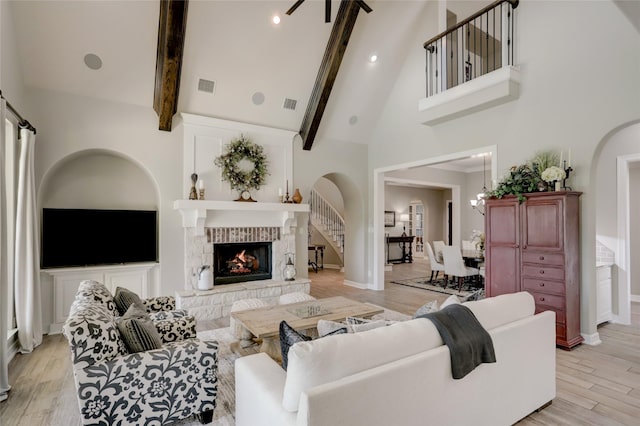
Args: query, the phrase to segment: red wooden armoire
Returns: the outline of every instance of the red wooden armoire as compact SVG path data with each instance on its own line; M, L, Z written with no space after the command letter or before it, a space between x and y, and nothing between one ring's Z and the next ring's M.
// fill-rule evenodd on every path
M501 199L488 199L486 204L485 225L486 297L521 291L529 291L535 297L536 311L552 310L556 312L556 344L562 348L570 349L583 341L580 331L580 240L579 199L581 192L560 191L524 194L527 200L521 203L515 196L506 196Z

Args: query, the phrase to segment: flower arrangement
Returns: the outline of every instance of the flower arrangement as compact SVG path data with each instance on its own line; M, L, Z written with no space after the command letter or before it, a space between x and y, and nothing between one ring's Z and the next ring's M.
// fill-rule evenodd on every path
M533 168L527 164L517 166L513 166L498 184L496 188L487 192L487 196L501 198L508 194L512 194L517 196L520 202L524 202L525 198L523 194L526 193L537 191L538 183L541 183L541 178L537 168Z
M242 134L239 138L232 140L225 148L225 153L215 159L214 164L222 169L222 179L229 182L232 189L243 191L254 189L258 190L265 182L268 171L268 162L262 146L255 144ZM243 169L240 164L243 159L253 163L253 167L249 170Z
M485 240L485 233L481 231L475 230L473 230L471 238L471 241L476 244L475 245L476 249L480 250L484 250Z
M557 166L551 166L542 171L541 178L546 182L550 182L562 180L566 178L566 174L564 170Z

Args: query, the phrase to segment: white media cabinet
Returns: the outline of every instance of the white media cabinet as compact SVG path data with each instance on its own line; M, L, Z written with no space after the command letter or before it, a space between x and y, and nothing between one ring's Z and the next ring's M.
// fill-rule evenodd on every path
M114 294L116 287L126 288L136 293L142 298L147 298L154 293L153 288L154 279L152 274L158 269L159 262L87 267L44 269L40 271L53 277L53 322L50 327L49 333L60 333L69 313L70 307L74 300L80 282L84 280L94 280L105 284L109 290Z

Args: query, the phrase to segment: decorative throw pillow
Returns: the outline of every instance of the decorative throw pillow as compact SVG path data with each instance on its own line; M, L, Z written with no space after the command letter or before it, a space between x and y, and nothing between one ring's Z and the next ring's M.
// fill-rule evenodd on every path
M317 324L318 336L322 337L336 331L340 329L345 329L349 332L353 332L348 324L344 324L340 322L320 319Z
M130 305L137 302L140 306L144 306L143 302L137 294L127 289L121 287L117 287L115 292L114 301L118 310L120 315L124 315L127 311Z
M439 308L437 300L433 300L433 301L428 302L419 308L417 310L413 316L414 319L421 315L438 311Z
M461 302L457 296L453 295L451 295L444 301L440 307L440 310L444 309L447 306L454 304L461 304Z
M300 333L294 329L285 321L281 321L279 328L279 332L282 360L282 368L287 371L289 348L295 344L295 343L312 340L312 338ZM347 328L340 328L321 337L337 334L347 334Z
M356 317L346 317L346 323L350 326L350 331L355 333L360 332L366 331L377 328L383 327L395 323L396 321L375 320Z
M140 307L142 305L133 303L128 309L122 317L117 322L117 326L122 338L130 353L139 352L161 348L162 346L162 340L154 324L148 316L145 309Z

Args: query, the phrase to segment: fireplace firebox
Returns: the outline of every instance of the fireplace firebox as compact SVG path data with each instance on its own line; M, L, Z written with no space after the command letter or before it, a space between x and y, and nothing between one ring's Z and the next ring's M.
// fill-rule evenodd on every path
M250 281L272 279L271 263L272 253L272 242L243 242L241 243L215 243L213 249L214 253L214 284L216 285Z

